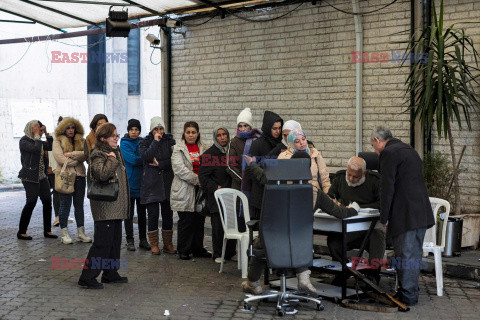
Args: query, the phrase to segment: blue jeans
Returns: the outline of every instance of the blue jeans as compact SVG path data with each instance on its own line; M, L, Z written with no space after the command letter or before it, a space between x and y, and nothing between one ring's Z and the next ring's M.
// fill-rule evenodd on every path
M68 227L68 218L71 206L73 202L75 217L77 228L84 226L84 201L85 193L86 181L85 177L76 177L74 185L74 193L70 194L64 194L60 193L58 194L60 202L59 214L60 226L62 229Z
M426 228L418 228L420 229L411 230L392 238L395 253L395 257L398 261L402 261L402 268L396 268L399 282L399 297L401 301L409 305L413 305L417 303L419 294L418 281L420 273L421 265L416 263L417 261L421 261L423 250L423 243L426 231Z

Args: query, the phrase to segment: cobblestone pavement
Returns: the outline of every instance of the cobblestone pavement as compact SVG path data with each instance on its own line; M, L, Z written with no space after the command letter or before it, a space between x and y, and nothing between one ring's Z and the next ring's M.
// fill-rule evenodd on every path
M51 257L58 257L69 259L86 257L90 244L78 243L63 246L58 239L43 239L40 200L35 210L27 233L35 239L31 241L21 241L16 239L19 218L25 195L23 191L0 192L0 260L2 264L0 271L0 319L231 319L275 319L274 303L266 302L254 304L251 312L242 310L242 299L240 271L236 269L236 263L226 263L222 274L218 274L219 266L210 259L200 259L189 261L181 261L174 255L153 256L148 252L141 250L130 252L122 245L122 258L128 259L128 268L120 273L130 279L128 284L106 284L104 290L85 290L77 286L80 270L55 270L51 268ZM409 312L386 314L351 310L340 307L329 301L324 301L325 311L317 311L310 305L301 306L296 316L285 316L292 319L480 319L480 292L478 283L449 278L445 279L445 297L437 297L435 279L430 276L422 276L420 282L420 303ZM87 200L85 210L87 234L93 235L93 224ZM394 280L382 279L382 286L392 288ZM76 236L75 223L69 225L70 234ZM59 228L53 228L55 235L60 233ZM206 236L206 245L210 246L210 238ZM164 316L165 310L169 310L170 316Z

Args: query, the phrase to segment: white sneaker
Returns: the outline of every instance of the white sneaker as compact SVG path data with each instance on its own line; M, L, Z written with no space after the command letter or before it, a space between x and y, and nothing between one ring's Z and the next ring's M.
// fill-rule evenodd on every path
M220 257L216 258L215 259L215 263L220 263L218 264L222 263L222 260L225 264L225 261Z
M61 242L65 244L72 244L73 242L71 238L68 233L68 228L62 228L61 230L62 234L61 238Z
M78 232L77 241L79 241L87 243L92 242L92 239L85 234L85 231L84 226L77 228Z

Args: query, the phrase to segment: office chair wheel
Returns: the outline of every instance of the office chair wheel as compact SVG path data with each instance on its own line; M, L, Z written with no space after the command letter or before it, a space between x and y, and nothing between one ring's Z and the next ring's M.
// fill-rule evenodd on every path
M278 316L283 317L285 314L285 310L281 309L280 308L277 312Z
M245 302L244 305L244 309L250 311L252 307L250 304Z
M325 309L324 305L320 304L317 304L317 310L319 311L323 311Z

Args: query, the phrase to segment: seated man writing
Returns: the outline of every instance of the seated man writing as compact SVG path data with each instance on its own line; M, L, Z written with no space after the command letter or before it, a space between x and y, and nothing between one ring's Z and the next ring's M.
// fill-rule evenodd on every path
M379 190L380 176L378 173L367 170L365 160L358 157L352 157L348 163L347 170L338 171L328 192L328 196L345 206L355 201L362 208L369 208L380 209L380 194ZM369 254L369 259L382 259L385 251L385 230L374 229L370 237L369 242L366 248ZM328 235L327 242L333 260L341 261L342 255L342 234ZM366 230L357 232L351 232L347 234L347 250L359 249L366 234ZM378 283L380 269L373 269L370 274Z

